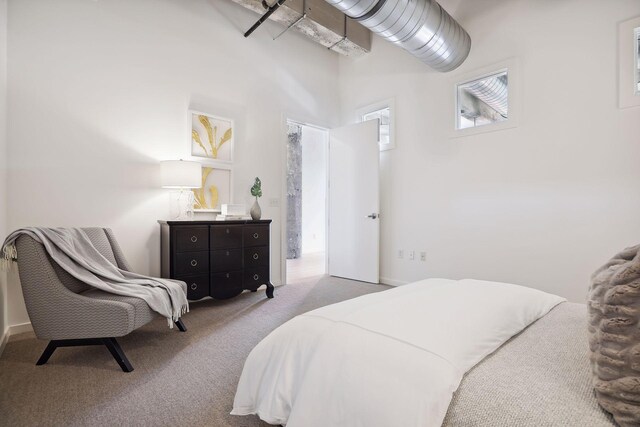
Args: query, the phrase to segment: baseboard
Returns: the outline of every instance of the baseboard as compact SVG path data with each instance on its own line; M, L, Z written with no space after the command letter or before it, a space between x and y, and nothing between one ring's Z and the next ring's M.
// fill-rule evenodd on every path
M410 282L398 280L385 277L380 277L380 283L383 284L393 286L401 286L406 284Z
M30 322L14 325L9 326L9 336L17 335L17 334L34 331L33 330L33 328Z
M16 335L22 333L33 331L33 328L30 322L26 322L21 324L9 326L3 333L0 339L0 356L1 356L9 340L12 335Z
M5 348L8 341L10 335L9 328L5 328L7 329L2 333L2 335L0 339L0 356L1 356Z

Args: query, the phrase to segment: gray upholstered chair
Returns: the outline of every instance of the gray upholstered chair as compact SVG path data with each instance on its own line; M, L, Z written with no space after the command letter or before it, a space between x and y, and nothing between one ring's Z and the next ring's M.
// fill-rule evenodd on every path
M89 345L106 345L124 372L131 372L133 368L116 340L151 321L157 316L142 299L111 294L91 287L76 279L64 270L49 257L43 245L26 235L22 235L17 239L18 266L23 295L35 334L40 339L51 340L36 365L45 364L57 347ZM111 230L104 228L85 228L83 229L99 252L120 269L131 270ZM187 331L181 320L176 323L180 331ZM181 282L186 295L186 284Z

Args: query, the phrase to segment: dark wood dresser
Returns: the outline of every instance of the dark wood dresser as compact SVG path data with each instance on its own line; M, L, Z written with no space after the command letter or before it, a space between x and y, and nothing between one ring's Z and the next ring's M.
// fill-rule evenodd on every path
M163 278L170 278L187 282L189 300L196 300L209 296L218 299L227 299L238 295L244 290L256 291L263 284L267 286L266 293L268 298L273 298L274 288L270 281L270 228L271 220L248 221L159 221L161 228L161 273Z

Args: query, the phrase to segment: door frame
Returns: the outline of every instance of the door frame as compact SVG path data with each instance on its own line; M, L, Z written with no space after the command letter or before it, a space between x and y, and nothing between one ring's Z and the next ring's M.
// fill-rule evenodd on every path
M287 187L287 175L288 169L287 165L288 147L288 124L291 122L320 130L326 133L325 144L326 161L326 166L325 213L325 273L328 273L329 234L329 199L328 195L329 187L329 163L328 159L329 153L329 134L331 127L324 124L316 124L311 122L314 120L308 120L295 114L282 114L281 132L283 143L283 153L281 157L282 164L281 187L282 200L281 207L281 249L281 278L283 286L287 284L287 247L288 243L287 238L287 214L288 210Z

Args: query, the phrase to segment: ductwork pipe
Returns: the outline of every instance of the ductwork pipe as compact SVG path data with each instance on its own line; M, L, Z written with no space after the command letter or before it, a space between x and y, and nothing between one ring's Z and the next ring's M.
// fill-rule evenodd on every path
M325 0L348 16L358 21L373 32L400 46L434 69L443 72L450 71L458 67L468 56L471 45L471 39L467 32L434 0Z

